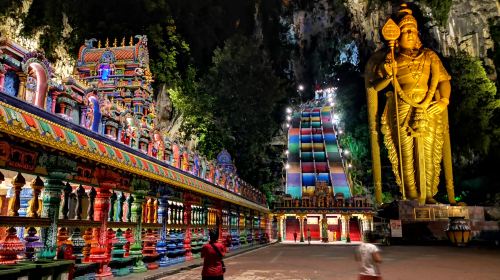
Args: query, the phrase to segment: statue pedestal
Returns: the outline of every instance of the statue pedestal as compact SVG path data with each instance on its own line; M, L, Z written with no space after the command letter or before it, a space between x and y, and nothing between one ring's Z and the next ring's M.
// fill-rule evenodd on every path
M491 207L473 206L452 206L448 204L433 204L419 205L418 201L396 201L386 207L380 212L380 216L388 219L397 220L401 220L402 234L402 238L403 242L416 243L434 243L439 242L448 243L448 237L445 231L448 225L450 217L464 217L471 227L471 234L472 240L477 239L475 240L494 242L494 236L497 236L500 231L500 227L497 221L485 221L485 212L491 211Z

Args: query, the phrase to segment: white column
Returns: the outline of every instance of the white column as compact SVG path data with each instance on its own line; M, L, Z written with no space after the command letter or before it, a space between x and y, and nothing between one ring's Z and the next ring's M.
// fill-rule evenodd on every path
M340 217L339 219L341 223L341 240L345 240L347 235L346 230L346 224L344 215L341 215L341 219Z

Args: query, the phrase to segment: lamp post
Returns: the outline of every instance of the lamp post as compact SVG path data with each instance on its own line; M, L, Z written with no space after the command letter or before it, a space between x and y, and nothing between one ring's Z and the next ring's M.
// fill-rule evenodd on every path
M304 85L300 84L299 84L297 88L297 90L299 95L300 105L302 102L302 92L303 92L305 88Z

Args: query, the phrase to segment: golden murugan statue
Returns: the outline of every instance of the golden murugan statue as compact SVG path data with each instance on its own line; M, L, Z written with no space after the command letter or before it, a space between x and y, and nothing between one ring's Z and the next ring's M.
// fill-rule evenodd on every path
M455 204L452 170L447 108L451 92L450 77L436 53L429 49L423 47L418 35L417 22L409 8L404 3L400 11L398 25L390 18L382 30L382 34L387 41L391 51L383 50L376 52L368 61L365 71L365 84L367 91L369 125L371 136L373 174L375 186L376 201L382 203L380 149L378 139L377 111L378 107L378 92L392 84L393 91L387 93L387 100L381 117L380 128L396 180L404 199L418 199L420 203L436 203L433 197L436 195L439 182L440 164L443 160L449 202Z

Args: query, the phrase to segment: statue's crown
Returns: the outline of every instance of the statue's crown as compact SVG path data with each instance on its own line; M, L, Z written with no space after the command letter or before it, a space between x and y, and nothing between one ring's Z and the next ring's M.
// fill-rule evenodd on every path
M400 15L404 15L401 19L398 24L399 29L400 28L405 25L409 24L413 24L415 27L416 28L418 27L417 20L413 17L412 12L412 11L408 6L408 5L404 3L405 4L401 4L400 9L398 12Z

